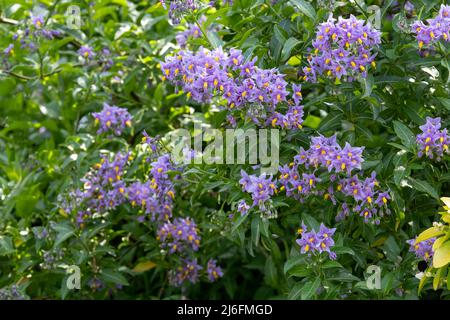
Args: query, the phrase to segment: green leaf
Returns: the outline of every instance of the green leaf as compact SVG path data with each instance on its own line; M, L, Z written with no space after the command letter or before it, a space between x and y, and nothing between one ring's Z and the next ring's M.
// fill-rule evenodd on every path
M319 126L321 122L321 118L312 115L308 115L303 123L303 126L309 127L313 129L317 129Z
M265 279L266 283L274 287L276 287L278 283L277 278L277 270L273 260L272 257L270 257L266 259L266 262L264 270Z
M302 277L306 277L312 273L313 271L308 265L304 264L303 265L299 265L295 266L288 271L289 276Z
M302 300L306 300L313 296L316 292L318 288L319 288L321 283L320 278L316 277L315 280L308 282L305 284L301 291L301 298Z
M246 219L248 216L248 214L247 214L240 216L236 222L233 226L231 231L233 234Z
M450 290L450 270L448 270L447 278L446 282L447 280L447 290Z
M386 252L387 258L392 261L394 262L397 261L397 257L399 256L400 252L400 248L395 240L396 239L392 236L389 236L385 242L384 241L383 247Z
M288 299L291 300L297 300L301 295L303 287L303 284L301 283L297 283L290 291L288 295Z
M439 268L434 276L433 283L433 289L436 290L439 288L441 277L444 270L444 268Z
M261 218L259 216L255 216L252 221L251 226L251 228L252 240L256 247L258 247L259 243L260 235L261 232L260 227L260 222Z
M450 99L442 97L438 97L437 100L448 110L450 110Z
M155 263L152 261L145 261L137 264L132 270L134 272L139 273L147 271L156 267L156 263Z
M284 43L284 45L281 54L281 60L284 61L288 60L294 47L300 44L301 42L295 38L291 37Z
M407 147L410 151L414 149L415 147L416 142L415 137L413 133L407 126L402 123L398 121L394 121L394 130L396 134L400 139L405 147Z
M318 129L318 131L323 132L335 130L339 129L341 127L342 119L343 115L340 113L336 114L330 114L328 115L322 120Z
M370 96L372 92L372 90L374 83L374 79L372 75L370 73L367 77L362 80L363 84L363 91L364 93L362 97L360 98L365 98Z
M304 14L313 20L317 19L316 18L316 12L314 8L311 4L306 1L302 0L291 0L292 3L297 6L298 9Z
M15 252L11 237L4 236L0 236L0 256L3 256L11 254Z
M346 254L355 255L355 253L351 248L340 246L333 246L331 250L337 254Z
M427 193L428 194L434 198L438 200L440 200L439 197L439 195L435 188L426 181L421 180L417 180L410 177L408 180L409 180L411 184L416 190Z
M55 225L54 224L53 229L58 232L57 233L56 239L54 245L56 247L66 240L70 237L74 235L74 230L72 226L67 223L60 223Z
M343 268L343 267L339 262L332 260L327 260L322 266L323 269L336 268Z
M319 230L320 225L318 221L310 215L303 212L302 214L302 218L307 226L317 231Z
M119 272L117 272L111 269L103 269L101 272L101 277L107 282L109 282L122 285L125 286L129 285L129 284L126 278Z
M443 58L441 61L441 65L445 67L448 71L447 83L449 83L450 81L450 59L448 58Z
M300 255L298 256L292 257L287 260L284 265L284 273L287 274L289 270L298 265L303 263L305 259L304 256Z

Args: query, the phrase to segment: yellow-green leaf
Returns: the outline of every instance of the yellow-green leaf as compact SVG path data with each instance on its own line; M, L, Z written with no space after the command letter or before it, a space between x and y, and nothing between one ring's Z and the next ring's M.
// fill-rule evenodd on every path
M450 223L450 214L446 213L442 215L442 220L447 223Z
M381 237L374 242L371 246L371 247L375 247L383 245L387 239L387 236L383 236Z
M437 239L435 241L432 247L433 251L436 251L450 236L450 234L446 234L445 236L440 237Z
M435 268L439 268L443 267L449 263L450 263L450 241L448 241L442 245L435 251L433 259L433 267Z
M442 229L437 227L432 227L428 229L427 229L421 233L419 235L416 239L416 244L418 243L429 239L435 237L442 235L444 233Z
M448 270L447 279L447 289L450 290L450 269Z
M134 267L132 271L137 272L144 272L149 270L157 266L156 265L154 262L150 261L144 261L146 262L141 262L139 263Z
M444 269L442 268L440 269L438 269L434 277L433 282L433 289L436 290L439 288L440 281L442 273L442 272Z
M449 210L450 206L450 197L441 197L440 200L441 198L441 202L442 200L447 208L444 209Z
M294 55L296 56L292 56L287 62L287 64L291 65L292 66L296 66L301 64L301 56L299 55Z
M420 280L418 288L418 293L419 295L424 286L426 282L427 278L425 274L424 274L422 278Z

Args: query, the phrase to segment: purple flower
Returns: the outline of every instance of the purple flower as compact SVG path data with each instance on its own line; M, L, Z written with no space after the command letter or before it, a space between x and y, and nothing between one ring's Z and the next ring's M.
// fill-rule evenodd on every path
M177 268L169 273L169 281L173 286L178 287L182 286L186 281L188 281L194 284L197 283L199 276L199 271L203 268L197 263L197 259L190 260L188 259L183 259L182 264Z
M301 85L299 85L293 84L292 87L292 92L293 90L292 97L296 105L300 105L299 104L302 99Z
M415 8L413 4L409 1L406 1L404 5L404 7L405 11L409 14L412 14Z
M239 182L241 185L243 190L251 195L253 200L253 206L259 206L261 211L267 211L266 204L274 193L277 192L276 185L276 178L275 180L270 176L266 177L265 175L258 176L254 175L248 175L245 171L241 170L241 175L242 177Z
M421 258L427 261L431 259L433 255L434 252L432 247L436 239L437 238L433 238L416 243L416 238L407 241L407 242L410 246L410 247L409 251L415 253L416 257Z
M305 81L317 82L317 76L323 76L340 79L345 76L347 81L352 81L360 76L367 77L367 70L370 65L375 66L373 50L381 43L380 32L374 29L370 24L358 19L352 15L347 19L340 17L336 21L331 14L327 21L319 25L317 29L316 38L313 42L314 51L308 56L309 65L303 69Z
M426 24L422 21L417 21L411 25L411 31L416 34L416 38L418 42L419 49L421 49L425 46L432 45L441 40L446 42L450 41L450 5L441 5L440 11L437 16L432 19L428 19Z
M302 222L302 227L300 230L301 238L296 241L301 248L301 254L315 254L316 252L319 254L323 252L327 252L331 260L336 260L336 254L329 249L334 246L334 241L332 238L335 232L335 228L331 229L327 228L323 223L320 225L320 229L317 233L313 230L308 232L306 227Z
M111 132L118 136L121 135L126 126L131 127L131 116L126 109L115 106L111 106L104 102L102 111L98 113L93 113L94 119L95 117L95 122L101 124L97 132L99 134L106 132Z
M192 219L188 218L176 218L173 223L169 221L162 225L158 231L157 239L160 241L163 248L167 248L171 254L179 252L180 253L186 251L188 248L192 250L197 251L199 248L201 238L198 233L199 231L196 224Z
M92 58L95 54L93 50L89 46L85 45L83 47L82 45L78 51L78 54L86 60L88 60Z
M167 154L159 157L150 165L152 166L150 179L144 183L137 181L133 183L127 188L126 193L129 201L133 207L138 206L144 210L146 214L151 214L151 221L166 221L172 217L173 201L175 197L175 190L167 172L175 169L170 162L170 156Z
M5 54L3 55L10 56L14 55L14 46L15 45L11 44L5 49L4 49L3 53Z
M437 161L440 161L444 153L449 153L449 148L450 138L447 129L440 130L441 126L441 121L440 117L436 118L427 117L425 124L419 127L423 132L415 137L419 147L418 157L425 155L432 160L435 156Z
M218 278L223 277L223 272L219 265L218 267L216 264L217 263L216 260L210 259L207 264L207 270L208 278L210 281L211 282L215 282Z
M202 32L198 25L189 23L187 25L187 29L176 34L176 40L178 45L182 48L186 47L187 41L190 38L194 39L197 38L201 37L202 33L200 32ZM199 19L198 23L200 24L207 20L206 19L206 18L207 17L203 16Z
M42 28L44 24L44 20L42 16L37 16L32 18L32 23L37 29L41 29Z
M125 174L125 168L129 158L128 154L117 153L112 161L106 156L102 156L102 160L93 167L81 180L83 187L75 191L70 194L70 201L62 202L62 210L67 213L73 213L76 209L76 220L79 226L84 224L88 218L92 217L93 213L103 213L109 210L113 210L120 205L126 200L125 196L126 186L122 176Z
M172 21L175 24L179 24L181 20L181 19L185 13L196 9L195 3L194 0L172 0L170 1L169 10L169 17ZM161 0L160 1L160 2L165 9L166 7L165 1Z
M102 290L105 286L104 282L101 280L97 278L91 278L88 282L89 287L94 291L98 291Z
M246 202L245 200L241 200L238 204L237 210L242 214L240 215L244 215L247 214L250 208L250 207Z

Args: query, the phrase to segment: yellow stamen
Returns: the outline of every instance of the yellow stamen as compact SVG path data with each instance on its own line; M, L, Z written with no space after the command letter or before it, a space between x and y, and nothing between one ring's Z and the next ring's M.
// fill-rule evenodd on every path
M277 120L277 118L274 118L271 122L273 127L275 127Z

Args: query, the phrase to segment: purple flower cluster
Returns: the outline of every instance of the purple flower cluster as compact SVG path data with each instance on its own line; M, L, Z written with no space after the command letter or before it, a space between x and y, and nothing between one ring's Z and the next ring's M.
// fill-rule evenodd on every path
M213 259L210 259L207 264L207 272L208 278L210 281L211 282L215 282L218 278L223 277L223 272L219 265L218 267L217 265L217 261Z
M261 212L266 212L270 211L270 204L271 196L277 192L276 181L270 176L260 175L262 176L253 175L249 175L243 170L241 170L241 178L239 182L241 185L243 190L251 195L253 201L252 208L258 206ZM241 214L245 214L249 209L247 204L241 202L240 207Z
M171 254L179 252L183 252L189 248L190 250L197 251L199 248L201 238L198 233L199 231L196 224L193 220L189 218L176 218L173 223L169 221L164 224L159 228L158 232L157 239L161 242L162 248L167 248Z
M369 65L375 66L374 57L375 59L374 49L381 43L380 36L380 32L373 28L370 24L358 19L352 15L347 19L340 17L336 21L331 14L327 21L319 25L316 34L316 38L313 42L314 51L308 56L309 65L303 69L305 76L305 80L312 82L317 82L317 77L322 76L341 79L345 77L347 81L352 81L359 76L366 77Z
M334 241L332 238L335 232L336 228L329 229L322 223L320 226L319 232L315 232L314 230L308 231L306 226L302 223L301 234L301 238L296 241L301 248L301 254L314 254L318 253L327 252L330 259L335 260L337 255L329 249L334 246Z
M416 40L417 38L419 48L422 49L424 45L431 45L441 40L446 42L450 41L450 5L441 5L440 11L436 17L432 19L427 19L427 24L422 21L416 21L411 27L412 32L416 35Z
M0 288L0 300L27 300L30 298L23 294L17 285L11 285L13 286Z
M100 126L97 132L99 134L106 132L111 132L117 136L121 135L126 126L131 127L131 116L126 109L115 106L111 106L105 103L104 103L102 111L97 113L93 113L93 117L95 118L95 122L100 125Z
M78 211L76 220L79 225L83 224L86 219L96 212L102 212L114 209L125 201L125 197L126 185L122 178L125 172L125 166L130 158L130 154L117 153L113 160L109 160L107 156L103 156L100 162L95 165L93 170L89 171L87 175L80 181L84 184L82 189L78 189L74 195L78 207L82 205L88 209ZM64 211L73 211L71 207L66 207Z
M434 238L433 238L416 243L416 238L407 241L407 242L410 246L410 247L409 251L415 253L416 257L424 259L426 261L430 260L432 257L434 252L432 247L436 239Z
M188 281L194 284L198 282L199 276L199 271L203 269L197 262L197 259L182 259L182 265L177 268L176 270L172 270L169 274L169 281L173 286L178 287L182 286L186 281Z
M279 126L283 128L297 128L301 127L303 111L299 104L302 98L300 86L292 85L292 96L288 91L288 85L283 76L277 69L261 69L255 65L256 58L247 62L240 50L232 49L228 53L219 48L212 51L202 48L196 53L187 50L180 51L174 56L169 56L161 65L164 75L163 79L167 79L186 93L188 97L199 103L209 103L214 98L225 100L229 111L241 112L246 106L246 116L259 125L270 123L274 126ZM285 116L275 112L277 107L283 104L290 106ZM292 100L287 101L290 95Z
M363 217L365 222L373 221L376 225L380 223L380 218L384 217L385 214L390 214L391 210L387 208L387 204L390 199L389 193L378 190L379 184L376 178L376 173L372 172L371 176L362 180L356 175L346 178L338 180L337 190L343 193L345 196L353 198L355 204L352 210L360 216ZM342 203L342 209L336 218L339 221L349 215L349 209L347 203ZM330 197L333 197L333 191L330 189Z
M193 0L170 0L169 9L169 17L172 21L175 24L179 24L184 14L190 11L192 11L196 9L195 1ZM160 0L160 2L164 8L166 8L166 4L164 0Z
M172 213L173 201L175 197L175 190L173 184L168 175L168 171L174 170L169 154L164 154L151 163L150 180L145 182L138 181L133 183L127 188L126 193L128 200L132 206L141 206L146 214L151 214L151 221L166 221L172 217ZM141 222L145 217L144 215L140 218Z
M360 171L363 160L362 155L363 147L353 147L348 143L342 148L336 141L336 135L329 138L320 135L311 139L311 147L307 150L301 148L299 154L294 157L294 162L288 165L280 166L279 170L280 174L278 180L281 185L280 190L285 190L286 195L302 202L310 196L322 196L324 200L329 200L335 205L337 204L336 191L347 197L353 198L354 204L352 211L363 217L365 222L372 220L376 223L380 223L379 218L391 212L386 205L390 198L389 194L378 189L379 185L374 171L369 178L362 179L357 174L351 175L355 171ZM335 219L340 220L351 214L348 204L344 202L341 210ZM328 176L323 175L328 172Z
M123 179L128 163L132 158L130 154L117 153L111 161L108 156L102 156L101 161L94 166L81 181L84 187L71 192L67 198L58 197L62 214L76 213L78 225L82 225L94 213L102 213L116 208L127 201L134 208L140 208L138 220L144 222L146 215L151 214L150 221L167 222L172 216L173 203L175 196L175 188L168 173L170 171L175 170L169 154L164 154L153 158L154 161L150 163L150 174L147 181L142 182L134 178L128 185ZM144 135L144 140L151 139L148 135Z
M449 149L450 137L448 133L447 129L440 130L441 126L441 118L435 118L427 117L425 124L419 127L423 133L417 135L416 139L419 149L418 153L418 157L422 157L424 155L431 159L436 158L437 161L440 161L444 153L449 153Z
M320 166L327 169L329 172L333 171L337 173L342 172L349 174L355 169L361 169L361 163L363 162L362 153L365 147L353 147L349 144L347 142L343 148L336 142L336 134L329 138L319 135L319 136L311 138L311 146L308 150L300 149L300 153L294 159L297 164L304 164L306 168L312 167L317 168Z
M27 49L33 51L37 49L38 43L41 39L45 39L52 40L61 36L62 32L58 30L49 29L45 26L45 22L42 16L31 16L31 22L28 27L23 30L19 30L14 34L13 39L14 41L19 40L22 49ZM9 45L9 54L13 53L12 49L14 45Z

